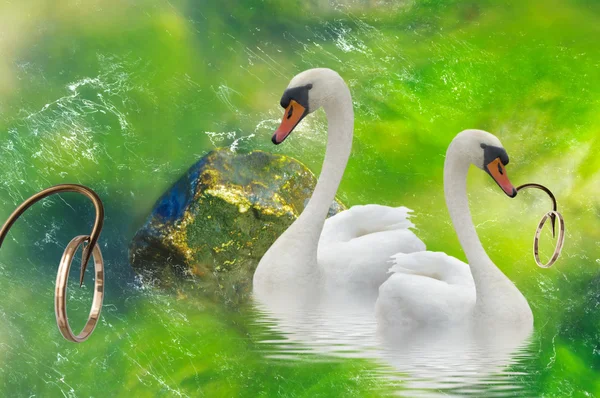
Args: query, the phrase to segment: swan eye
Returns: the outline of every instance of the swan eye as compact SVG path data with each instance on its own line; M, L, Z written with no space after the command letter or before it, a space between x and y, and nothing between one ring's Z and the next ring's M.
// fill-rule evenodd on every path
M293 105L290 105L288 115L287 114L287 119L290 119L292 117L293 111Z

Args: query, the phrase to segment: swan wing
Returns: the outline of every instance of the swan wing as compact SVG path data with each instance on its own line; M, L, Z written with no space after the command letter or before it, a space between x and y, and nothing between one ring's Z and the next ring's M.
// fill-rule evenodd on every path
M333 242L345 242L368 234L385 231L414 228L414 224L410 220L412 210L405 207L393 207L371 204L354 206L347 210L339 213L331 217L326 220L321 234L320 241L324 243Z
M327 285L336 289L343 288L350 291L372 294L375 298L379 287L388 277L390 256L400 252L409 253L426 250L425 245L415 234L411 229L414 225L409 219L411 211L404 207L395 208L376 205L355 206L327 220L319 243L318 254L318 261Z
M474 282L468 264L442 252L422 251L408 254L398 253L392 257L392 267L388 270L392 275L379 287L379 296L376 303L376 315L379 326L386 328L407 328L437 324L455 323L464 320L474 307L476 295Z

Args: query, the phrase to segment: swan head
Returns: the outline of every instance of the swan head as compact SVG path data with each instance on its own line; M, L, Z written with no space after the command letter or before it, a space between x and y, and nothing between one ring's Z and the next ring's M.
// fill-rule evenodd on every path
M281 97L280 104L285 110L281 124L275 132L272 138L272 142L277 145L283 142L291 133L304 117L320 108L328 101L344 90L349 91L343 80L338 73L330 69L324 68L316 68L304 71L295 76L291 81Z
M492 134L482 130L465 130L457 135L452 144L454 146L458 146L461 158L489 174L507 196L513 198L517 195L517 191L508 178L505 166L509 163L509 157L500 140Z

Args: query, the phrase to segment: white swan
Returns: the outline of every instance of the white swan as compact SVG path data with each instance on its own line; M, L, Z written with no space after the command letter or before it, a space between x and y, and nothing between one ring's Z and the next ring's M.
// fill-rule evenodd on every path
M388 277L389 259L394 253L425 250L425 245L408 228L413 225L407 220L408 209L374 205L356 206L325 221L330 206L333 201L345 169L351 151L354 119L351 95L347 85L337 73L329 69L311 69L294 76L282 97L280 105L286 109L281 125L273 136L273 143L280 144L306 115L323 107L328 119L328 139L323 167L311 199L298 219L278 238L261 259L254 275L253 283L255 295L271 295L277 293L290 297L297 295L313 298L318 294L336 292L343 290L354 295L371 296L371 306L377 296L377 289Z
M499 140L491 134L480 130L466 130L456 136L447 150L444 168L444 190L446 202L453 224L470 265L443 253L435 252L424 252L395 255L390 278L381 285L376 305L376 315L379 328L397 331L424 326L455 325L480 327L484 325L494 328L500 324L521 330L526 334L533 327L533 316L527 301L517 288L490 260L479 239L471 218L466 189L467 174L471 164L489 173L508 196L515 197L517 192L506 176L505 166L508 162L508 156Z

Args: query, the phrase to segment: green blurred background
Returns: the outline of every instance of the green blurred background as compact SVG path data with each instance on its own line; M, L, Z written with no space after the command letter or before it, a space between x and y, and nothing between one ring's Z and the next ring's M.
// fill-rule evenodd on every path
M403 379L379 377L382 365L368 360L331 358L305 353L293 361L273 359L262 342L271 332L258 325L252 308L227 309L201 300L186 300L139 283L127 261L127 245L160 195L200 157L215 147L232 146L240 152L258 149L291 155L319 173L326 137L326 121L322 111L306 119L286 144L274 148L269 139L281 116L279 97L293 75L310 67L327 67L337 70L347 81L354 97L356 122L354 148L338 194L347 205L376 203L414 208L418 234L430 248L464 258L443 203L442 172L445 149L455 134L468 127L488 130L500 138L512 159L507 169L513 183L537 182L552 188L566 221L567 238L561 259L549 271L536 268L530 250L537 221L551 206L543 194L530 190L509 201L483 172L469 175L471 209L481 238L492 259L521 288L534 311L536 331L529 354L504 376L521 388L520 396L600 396L600 137L600 3L594 0L468 1L300 1L294 0L206 1L28 0L20 2L0 0L0 218L4 219L24 199L46 186L67 182L85 184L96 190L105 202L107 217L101 240L108 284L102 320L90 341L76 346L63 340L55 326L52 301L56 268L65 245L76 234L89 234L94 211L84 199L70 193L50 199L30 210L12 231L0 252L0 390L4 396L302 396L377 396L403 389ZM91 300L91 275L84 289L77 289L73 274L68 304L75 328L84 323ZM543 252L550 254L553 245L547 232Z

